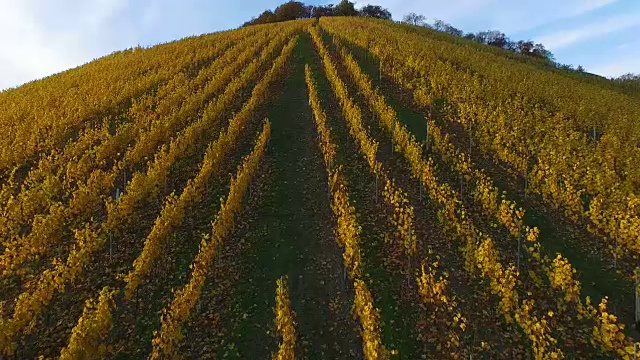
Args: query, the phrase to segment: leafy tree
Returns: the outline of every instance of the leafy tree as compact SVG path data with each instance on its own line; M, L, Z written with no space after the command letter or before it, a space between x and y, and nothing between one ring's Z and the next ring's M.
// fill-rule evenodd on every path
M559 67L560 69L568 71L573 71L574 69L573 65L569 64L560 64Z
M485 44L487 44L488 34L490 32L486 31L478 31L473 37L475 41ZM468 35L472 35L474 34L470 34Z
M468 33L464 35L464 38L469 40L481 42L482 41L477 40L476 35L472 33Z
M312 7L312 17L316 17L317 18L325 16L334 16L334 5L330 4L328 5Z
M334 7L333 15L336 16L357 16L358 12L355 8L355 7L354 3L347 0L342 0L339 4Z
M361 16L377 18L383 19L387 19L388 20L392 18L391 13L386 9L376 5L367 5L360 9L359 13Z
M516 43L517 48L517 52L518 52L522 54L527 54L527 55L531 53L534 47L534 43L530 40L526 41L521 40Z
M539 57L550 61L553 61L555 58L552 52L546 49L543 44L539 43L533 47L532 53L533 56Z
M640 81L640 74L628 73L626 73L613 80L622 81Z
M497 47L502 48L506 48L510 41L507 36L503 33L497 30L493 30L487 32L486 44Z
M419 26L425 26L426 24L426 18L424 15L420 15L412 12L413 13L406 14L403 18L402 22L410 25Z
M279 22L282 21L297 20L295 19L309 18L311 14L308 8L302 2L294 1L290 1L276 8L274 12L275 16L275 21Z
M463 36L463 31L452 26L453 25L447 24L446 24L443 31L454 36L461 37Z
M262 24L271 23L276 21L276 15L271 10L267 10L262 13L256 18L252 18L250 21L246 22L243 26Z

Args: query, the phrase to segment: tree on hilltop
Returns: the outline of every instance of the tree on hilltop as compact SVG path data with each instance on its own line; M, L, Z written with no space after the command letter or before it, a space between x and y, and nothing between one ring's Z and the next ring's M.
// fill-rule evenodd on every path
M347 0L342 0L339 4L334 7L333 11L333 15L336 16L359 16L358 12L355 8L355 4L354 3Z
M403 22L410 25L419 26L425 26L426 24L426 18L424 15L420 15L412 12L413 13L406 14L403 18L402 22Z
M310 9L306 5L301 2L295 1L290 1L286 3L277 7L274 13L277 22L294 20L307 18L311 18L311 13Z
M386 9L376 5L367 5L360 9L359 13L361 16L377 18L390 20L392 16L390 12Z

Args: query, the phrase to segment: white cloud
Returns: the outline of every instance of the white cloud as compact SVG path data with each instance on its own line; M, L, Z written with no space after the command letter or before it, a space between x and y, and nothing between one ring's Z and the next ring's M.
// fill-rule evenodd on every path
M0 42L4 50L0 53L0 89L11 87L76 66L108 53L100 46L104 42L108 42L110 34L106 29L112 16L126 7L128 0L97 0L93 1L69 0L51 2L44 0L3 0L2 9L0 13Z
M553 49L560 49L571 45L575 43L599 36L619 31L633 26L640 25L640 16L632 13L623 15L596 22L574 29L567 30L556 33L541 36L536 39L548 48Z

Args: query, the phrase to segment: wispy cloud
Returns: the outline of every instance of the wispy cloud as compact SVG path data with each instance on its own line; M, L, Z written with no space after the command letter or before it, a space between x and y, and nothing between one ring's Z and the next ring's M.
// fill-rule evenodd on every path
M592 67L588 69L589 71L603 76L610 77L616 77L629 72L636 73L640 74L640 62L638 61L638 57L632 57L626 59L613 61L600 65Z
M589 24L575 29L571 29L541 36L535 39L544 44L551 49L560 49L571 45L575 43L587 40L599 36L619 31L633 26L640 25L640 16L637 14L625 14Z
M595 10L611 4L616 2L618 0L584 0L575 4L573 13L569 16L575 16Z

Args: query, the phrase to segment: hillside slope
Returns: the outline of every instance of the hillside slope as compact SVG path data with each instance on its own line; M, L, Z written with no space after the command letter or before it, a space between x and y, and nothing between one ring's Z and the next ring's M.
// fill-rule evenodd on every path
M640 100L599 82L584 81L477 45L387 21L334 17L254 26L116 53L67 72L0 93L0 240L0 358L268 358L286 359L393 358L633 358L636 320L635 295L640 233Z

